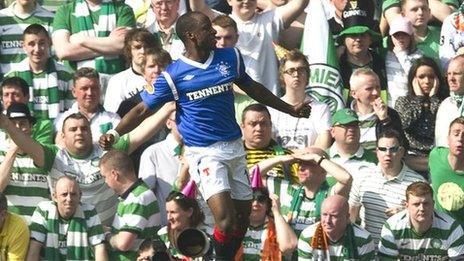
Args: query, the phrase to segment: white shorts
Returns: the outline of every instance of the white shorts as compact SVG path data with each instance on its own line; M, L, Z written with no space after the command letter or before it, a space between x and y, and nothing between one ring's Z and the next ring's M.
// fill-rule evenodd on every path
M205 200L207 200L214 195L224 191L230 191L231 199L242 200L252 200L252 191L245 158L246 154L243 147L243 141L240 139L228 142L218 142L206 147L186 147L185 151L185 155L189 165L189 170L191 178L197 183L200 192Z

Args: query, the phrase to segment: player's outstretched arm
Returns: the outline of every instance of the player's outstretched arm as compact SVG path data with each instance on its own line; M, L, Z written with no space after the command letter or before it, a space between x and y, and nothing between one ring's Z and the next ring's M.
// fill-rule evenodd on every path
M144 102L141 102L133 108L123 117L118 125L114 130L121 136L129 132L134 129L145 119L149 116L153 114L153 111L144 104ZM102 135L99 140L99 143L102 148L106 150L110 149L115 141L114 134L108 133Z
M250 97L263 104L274 108L278 110L289 114L295 117L309 117L311 110L311 108L307 102L300 103L294 106L291 105L283 101L271 92L261 84L253 80L252 80L247 83L236 83L238 87L248 94Z

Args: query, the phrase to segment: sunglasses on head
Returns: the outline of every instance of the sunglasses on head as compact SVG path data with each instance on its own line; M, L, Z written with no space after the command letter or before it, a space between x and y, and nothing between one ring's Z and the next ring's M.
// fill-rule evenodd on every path
M402 147L398 146L393 146L395 147L377 147L378 150L383 152L392 153L397 153L400 149Z

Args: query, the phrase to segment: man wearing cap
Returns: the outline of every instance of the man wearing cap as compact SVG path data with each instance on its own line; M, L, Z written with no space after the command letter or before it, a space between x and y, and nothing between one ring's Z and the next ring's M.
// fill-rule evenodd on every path
M331 124L332 126L330 131L334 141L328 152L331 159L336 163L344 167L352 176L354 180L360 169L377 164L378 160L373 152L369 150L365 150L361 145L359 141L360 137L360 130L358 117L354 111L349 109L340 109L332 117Z
M32 164L49 174L50 183L54 182L62 176L69 176L76 179L82 191L82 201L94 205L104 225L109 224L112 220L116 211L117 201L117 197L113 191L105 185L104 181L100 174L99 161L104 152L100 147L92 144L92 138L89 121L85 116L79 113L75 113L67 117L63 123L62 134L65 145L64 149L53 145L45 145L37 143L24 133L17 130L12 121L0 113L0 128L3 128L17 145L32 158L33 162ZM114 148L130 153L136 149L163 125L164 121L171 112L173 108L168 106L164 106L156 113L151 116L138 127L131 132L121 138L119 143L115 144Z
M395 107L396 101L399 97L407 96L409 94L408 81L408 74L414 60L422 57L422 52L415 48L413 41L413 30L411 22L407 19L399 15L390 25L389 38L388 42L389 48L385 58L385 62L388 84L387 89L388 99L387 103L389 107Z
M340 64L341 72L344 88L344 95L347 99L350 86L350 78L354 70L358 68L371 68L377 73L380 79L382 93L381 94L384 100L386 100L386 77L385 64L383 58L374 51L369 49L372 44L381 40L380 34L372 30L373 26L372 16L373 12L372 7L367 3L362 3L356 2L357 5L347 4L343 15L344 30L340 32L337 41L346 48L340 57Z
M154 237L161 224L160 214L156 197L153 191L150 190L147 184L137 177L130 157L122 151L111 150L101 158L100 165L100 170L106 184L118 195L120 200L118 204L117 211L111 227L111 233L106 235L106 240L110 248L110 260L135 260L137 256L137 251L144 240Z
M19 77L15 76L14 77L10 77L3 80L0 86L2 95L3 113L5 114L8 107L13 103L21 103L29 105L30 95L30 88L27 82L23 79ZM53 122L48 119L36 119L36 120L32 127L31 133L31 137L35 140L41 143L46 144L53 144L54 133ZM0 148L5 148L4 144L6 140L6 137L4 132L0 129ZM31 113L33 116L33 111Z
M46 171L34 165L33 159L29 156L14 143L12 139L8 138L9 148L4 150L0 151L0 190L4 193L7 198L8 205L11 212L21 215L29 223L36 206L39 202L50 199L50 193L48 187L48 175ZM31 115L27 105L23 103L13 103L8 107L6 115L17 129L16 131L21 131L26 135L31 136L32 126L35 120Z

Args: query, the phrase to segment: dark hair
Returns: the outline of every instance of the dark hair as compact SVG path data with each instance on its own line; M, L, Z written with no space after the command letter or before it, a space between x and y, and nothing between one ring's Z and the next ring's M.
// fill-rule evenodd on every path
M83 67L79 69L74 73L73 82L74 86L76 82L76 81L81 78L90 78L99 80L99 74L95 69L88 67Z
M271 118L270 112L269 111L266 106L262 104L257 103L255 104L248 105L247 108L246 106L242 113L242 123L244 123L246 118L246 115L248 111L252 111L264 113L266 114Z
M238 32L237 24L230 16L226 15L220 15L218 16L212 20L212 25L215 25L223 28L232 27L237 34Z
M135 170L131 158L124 152L115 149L111 149L101 157L99 164L100 168L105 165L105 169L115 169L123 176L130 179L132 178L136 178Z
M62 130L60 130L64 133L66 122L71 119L78 120L83 120L88 123L86 124L89 126L90 126L90 122L89 121L84 115L79 112L77 113L73 113L67 116L63 121Z
M402 139L400 134L394 129L387 129L379 133L377 138L376 145L378 145L379 140L382 138L395 138L398 142L399 146L405 147L404 146L404 144L403 139Z
M44 34L50 42L51 45L51 40L50 36L48 32L45 28L44 26L34 23L36 24L31 24L28 26L26 28L23 33L23 41L25 36L25 35L30 34L36 35L40 34Z
M124 46L122 52L124 57L128 63L131 63L132 58L131 47L132 43L135 41L141 42L142 45L144 49L150 48L161 49L161 47L159 42L157 38L146 29L144 28L136 28L131 30L126 34L124 42Z
M401 0L400 5L402 9L403 7L407 2L407 1L411 1L409 0ZM428 7L429 7L429 3L428 0L419 0L422 1L426 2Z
M3 94L3 88L8 87L13 87L20 88L24 96L28 96L29 94L29 86L27 82L23 79L20 77L15 76L13 77L5 78L1 84L1 94Z
M306 56L300 51L296 49L294 49L285 54L283 58L281 59L279 67L279 80L282 87L284 94L285 92L285 88L286 88L284 80L284 74L285 66L288 61L297 62L299 61L303 62L308 78L308 82L305 84L307 85L309 81L310 70L310 66Z
M261 187L259 188L253 188L253 200L255 200L255 196L260 195L265 196L266 198L267 209L266 210L266 214L269 215L271 214L272 201L271 200L269 197L269 192L267 188L265 187Z
M160 65L165 68L168 65L172 62L172 59L170 55L167 51L163 49L150 48L146 50L145 49L145 54L142 60L142 64L141 65L143 70L146 65L148 56L153 56L156 62L156 64Z
M435 61L428 57L424 56L415 60L414 60L408 74L408 84L407 84L410 95L416 96L415 92L414 92L412 83L416 75L418 69L422 66L427 66L432 68L436 77L438 78L438 89L436 95L440 100L442 100L449 96L449 90L445 82L439 67Z
M184 14L179 17L176 23L176 32L179 38L185 45L187 41L187 34L196 31L200 29L205 18L208 22L210 20L207 16L200 12L194 11L190 12L188 12Z
M169 202L174 201L183 211L187 211L192 208L192 215L190 219L190 223L191 227L196 227L201 224L204 220L205 217L204 214L200 208L199 204L196 199L187 197L185 195L178 191L171 191L167 198L166 199L166 203Z

